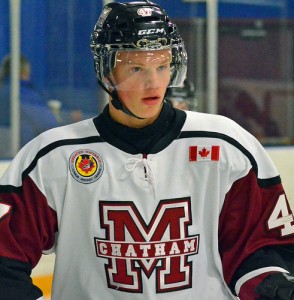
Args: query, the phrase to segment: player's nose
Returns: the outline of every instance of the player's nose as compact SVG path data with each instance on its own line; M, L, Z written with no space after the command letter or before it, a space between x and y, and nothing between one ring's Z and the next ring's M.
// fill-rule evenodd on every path
M150 69L148 71L147 69L144 75L144 87L147 89L151 89L156 88L158 87L160 83L160 79L156 70Z

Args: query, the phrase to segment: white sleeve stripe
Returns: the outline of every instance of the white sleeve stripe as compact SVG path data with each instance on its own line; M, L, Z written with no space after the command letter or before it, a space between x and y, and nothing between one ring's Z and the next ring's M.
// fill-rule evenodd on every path
M271 272L280 272L289 273L288 271L280 267L276 267L272 266L273 267L267 267L259 269L253 271L248 273L242 277L236 282L235 289L236 294L238 295L240 291L242 285L249 280L264 273Z

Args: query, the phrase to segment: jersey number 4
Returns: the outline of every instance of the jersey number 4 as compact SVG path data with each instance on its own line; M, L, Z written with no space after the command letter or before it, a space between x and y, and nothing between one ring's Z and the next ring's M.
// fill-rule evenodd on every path
M281 234L282 236L286 236L294 233L293 216L293 215L289 207L288 203L284 194L279 196L279 198L273 211L268 221L268 228L270 229L281 228Z

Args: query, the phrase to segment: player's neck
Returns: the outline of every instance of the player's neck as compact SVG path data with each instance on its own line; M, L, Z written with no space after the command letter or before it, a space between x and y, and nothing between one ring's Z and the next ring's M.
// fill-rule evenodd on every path
M112 119L118 123L133 128L142 128L152 124L158 117L161 111L162 110L157 111L159 112L153 116L148 118L141 119L135 118L137 117L130 116L124 112L115 108L110 101L109 106L109 114Z

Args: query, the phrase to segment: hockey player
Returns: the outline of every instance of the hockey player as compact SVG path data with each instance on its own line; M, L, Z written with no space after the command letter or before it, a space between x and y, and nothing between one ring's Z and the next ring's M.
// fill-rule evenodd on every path
M294 299L294 284L291 275L293 256L294 233L293 216L277 171L266 152L253 136L229 119L220 116L179 110L165 104L164 97L167 87L180 86L186 75L186 51L177 28L162 8L148 2L112 3L105 6L92 34L91 47L94 56L95 70L99 83L110 95L109 103L98 117L45 132L25 146L14 159L0 183L0 300L23 300L42 299L42 292L31 282L30 275L43 253L56 252L56 258L52 296L52 300L112 300L116 299L149 300L199 300L258 299Z

